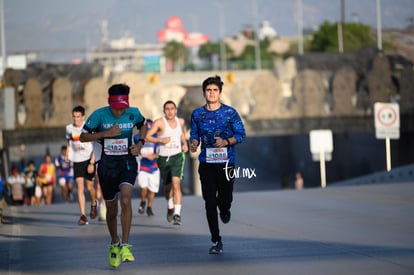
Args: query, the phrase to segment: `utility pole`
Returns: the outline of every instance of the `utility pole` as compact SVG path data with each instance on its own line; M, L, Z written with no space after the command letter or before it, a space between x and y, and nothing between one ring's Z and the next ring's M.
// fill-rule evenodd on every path
M257 20L258 15L257 6L257 2L256 0L252 0L252 6L254 23L255 43L255 58L256 70L261 70L261 56L260 49L259 32L259 28Z
M224 39L225 33L224 14L224 8L223 3L219 2L217 2L213 4L217 7L219 16L219 23L220 43L220 58L221 70L224 71L227 69L227 65L226 48Z
M224 20L224 14L223 9L219 9L219 14L220 18L219 22L220 30L220 37L221 35L220 44L220 52L221 68L223 71L227 70L227 63L226 48L224 39L225 33L224 27L225 29Z
M378 50L381 51L382 51L382 34L381 17L381 2L380 0L376 0L376 4L377 22L377 40Z
M342 53L344 52L344 48L343 31L345 19L345 7L344 0L341 0L341 12L340 21L338 24L338 44L339 52Z
M302 0L297 0L297 21L298 47L298 53L299 55L303 55L304 51L303 46L303 15L302 4Z
M0 29L1 35L1 48L2 66L2 70L0 73L2 76L7 67L6 45L5 40L5 33L4 7L4 0L0 0L0 25L1 31Z

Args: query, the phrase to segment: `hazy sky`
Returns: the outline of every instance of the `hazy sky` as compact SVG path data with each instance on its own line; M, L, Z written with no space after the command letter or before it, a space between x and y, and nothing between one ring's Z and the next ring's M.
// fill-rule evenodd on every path
M214 42L219 38L220 30L219 16L222 11L224 18L223 28L225 35L237 34L245 26L268 20L280 36L296 36L296 0L213 0L209 1L193 0L34 0L4 0L4 6L7 52L12 52L29 50L90 48L99 46L101 39L101 20L108 20L109 26L109 39L117 39L126 34L130 34L135 38L137 43L157 43L157 32L164 28L166 20L171 16L181 16L185 28L189 31L197 31L209 35ZM310 28L318 25L325 20L338 21L340 17L340 0L302 0L303 6L303 17L304 27ZM382 14L382 27L387 28L402 28L408 25L410 17L414 17L414 0L381 0ZM345 0L346 14L346 21L351 22L355 16L363 23L376 27L376 0ZM257 10L257 17L254 16L255 6Z

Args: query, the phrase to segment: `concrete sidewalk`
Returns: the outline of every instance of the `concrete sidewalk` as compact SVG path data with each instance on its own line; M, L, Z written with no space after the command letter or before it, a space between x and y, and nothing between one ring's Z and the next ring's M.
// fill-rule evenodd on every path
M135 262L122 264L115 270L109 266L107 260L109 237L105 223L93 219L88 226L77 226L78 208L76 203L34 207L9 207L4 223L0 228L0 274L209 274L328 274L376 274L414 274L414 182L355 186L334 187L284 191L256 191L235 193L231 223L221 226L224 248L223 255L209 255L208 250L211 245L202 198L193 196L184 196L182 213L183 225L178 227L166 222L165 200L157 196L154 207L155 216L151 218L137 213L138 199L133 200L134 214L130 240L136 260Z

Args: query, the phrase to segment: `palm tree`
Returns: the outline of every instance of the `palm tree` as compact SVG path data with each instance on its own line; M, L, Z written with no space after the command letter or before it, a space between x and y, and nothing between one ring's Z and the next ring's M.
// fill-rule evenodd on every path
M176 65L179 64L183 65L187 62L189 55L189 51L185 46L184 44L176 41L170 41L165 44L165 45L163 49L164 56L166 57L168 61L172 62L172 68L174 72L176 69Z

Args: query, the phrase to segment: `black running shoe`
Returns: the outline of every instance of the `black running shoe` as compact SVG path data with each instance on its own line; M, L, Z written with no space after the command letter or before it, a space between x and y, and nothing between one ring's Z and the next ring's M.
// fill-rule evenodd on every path
M210 248L209 253L210 254L219 254L223 253L223 245L221 241L219 241L216 243Z
M152 209L153 208L148 206L146 210L147 216L150 216L148 217L153 216L154 216Z
M80 225L87 225L88 223L87 217L85 215L81 215L79 220L78 223Z
M229 222L231 218L231 213L230 211L226 211L228 212L220 213L220 217L223 223L225 224Z
M180 215L176 214L173 216L173 224L176 225L181 225L181 219Z
M97 206L97 201L95 201L95 205L91 205L90 216L91 219L95 219L98 215Z
M143 214L144 212L145 206L146 204L144 200L142 203L141 201L139 208L138 207L138 212L139 214Z
M167 212L167 221L171 223L173 220L174 213L174 209L168 209Z

